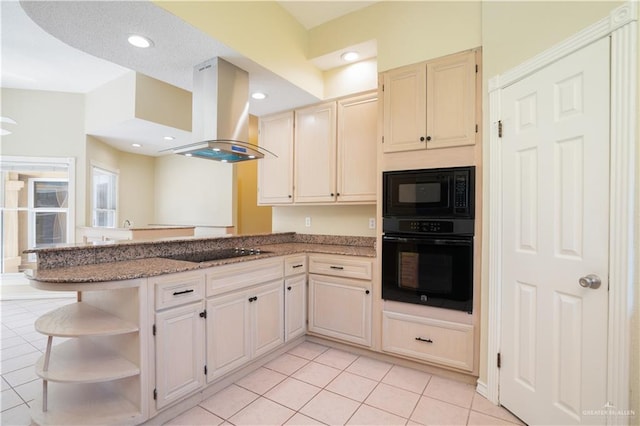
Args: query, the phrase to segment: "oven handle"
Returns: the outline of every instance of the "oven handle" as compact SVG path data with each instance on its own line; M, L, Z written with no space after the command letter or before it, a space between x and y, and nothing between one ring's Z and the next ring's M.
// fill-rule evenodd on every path
M468 246L472 245L473 237L469 237L464 239L452 239L432 238L428 237L420 238L410 238L395 236L383 235L383 241L393 242L410 243L427 243L435 245L462 246Z

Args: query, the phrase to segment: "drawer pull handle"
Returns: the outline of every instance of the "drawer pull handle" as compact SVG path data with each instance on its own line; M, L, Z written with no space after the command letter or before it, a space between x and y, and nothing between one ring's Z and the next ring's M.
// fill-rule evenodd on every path
M251 297L247 300L250 302L256 301L258 299L257 296L253 296L255 297Z
M189 289L187 290L175 292L173 294L174 296L184 294L190 293L194 292L194 289Z
M430 339L425 339L420 337L416 337L415 340L418 341L429 343L433 343L434 342Z
M294 265L291 267L295 269L298 268L302 267L305 265L301 264L296 264L298 265Z
M331 269L340 270L344 270L344 267L340 266L330 266Z

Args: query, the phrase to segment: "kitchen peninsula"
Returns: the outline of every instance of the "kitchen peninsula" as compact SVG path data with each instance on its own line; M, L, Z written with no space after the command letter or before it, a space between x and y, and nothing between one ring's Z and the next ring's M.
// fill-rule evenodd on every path
M368 348L371 344L371 320L376 238L308 235L282 233L218 238L193 238L60 247L29 251L37 254L37 269L29 273L32 286L45 290L78 291L78 302L45 314L36 323L36 330L50 337L47 352L36 365L37 374L43 379L43 398L32 407L32 419L39 424L74 424L91 422L97 424L140 424L152 418L156 421L170 418L225 386L227 382L256 368L304 339L307 332ZM231 252L233 257L208 261L177 260L196 253L223 252ZM307 328L307 280L309 284L309 324ZM54 347L56 337L69 339Z

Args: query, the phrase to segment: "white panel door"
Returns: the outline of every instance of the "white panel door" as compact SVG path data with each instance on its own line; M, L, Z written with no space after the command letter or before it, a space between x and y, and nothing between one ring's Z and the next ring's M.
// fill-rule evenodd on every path
M285 278L285 340L288 341L296 337L303 335L306 331L306 303L307 299L306 294L306 273L292 277Z
M256 357L268 352L282 344L284 341L284 304L283 281L278 281L260 286L250 291L251 296L252 324L251 322L252 345L252 357Z
M605 418L592 413L606 410L607 367L609 175L609 39L603 39L539 71L504 90L502 96L503 232L500 403L529 424L604 424ZM603 281L599 288L586 288L579 284L580 277L596 274Z
M289 204L293 202L293 146L294 118L292 110L285 112L260 118L259 145L275 154L274 156L268 154L258 162L258 205Z

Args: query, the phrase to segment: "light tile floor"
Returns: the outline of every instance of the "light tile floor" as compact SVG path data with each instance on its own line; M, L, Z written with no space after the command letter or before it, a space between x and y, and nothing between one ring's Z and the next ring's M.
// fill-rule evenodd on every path
M244 377L166 424L171 425L300 425L319 424L342 425L505 425L522 423L505 409L494 405L475 392L474 386L309 342L304 342L261 368ZM1 301L0 306L2 318L1 332L2 348L1 352L2 400L1 425L30 425L29 405L43 388L35 373L33 365L43 352L47 338L34 331L33 325L37 317L57 307L74 301L72 298L22 301Z

